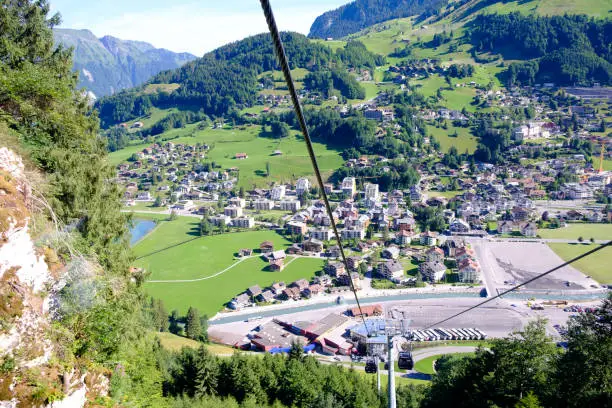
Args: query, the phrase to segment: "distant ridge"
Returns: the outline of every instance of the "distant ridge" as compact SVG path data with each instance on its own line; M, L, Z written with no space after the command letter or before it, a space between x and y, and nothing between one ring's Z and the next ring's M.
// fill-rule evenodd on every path
M372 25L388 20L418 15L429 16L439 9L448 4L448 0L357 0L323 14L316 19L310 29L309 38L340 38L357 32Z
M99 39L90 30L54 29L55 43L74 48L74 70L79 72L79 85L94 93L98 97L109 95L123 89L138 86L160 72L165 70L177 68L197 57L188 53L175 53L165 49L158 49L145 42L123 40L110 36L105 36Z

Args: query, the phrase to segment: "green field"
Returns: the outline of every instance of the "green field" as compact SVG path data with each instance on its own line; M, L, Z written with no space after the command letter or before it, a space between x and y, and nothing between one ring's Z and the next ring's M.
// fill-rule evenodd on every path
M454 127L449 124L448 129L438 128L431 125L427 125L427 132L431 135L440 143L441 151L447 153L451 146L455 146L460 154L464 153L467 149L469 153L473 153L476 150L478 141L476 137L471 134L468 128ZM457 133L457 137L449 136L454 134Z
M583 273L590 276L597 281L603 284L612 284L612 268L609 267L612 263L612 248L608 247L600 251L578 261L573 264L574 267ZM594 244L589 245L581 244L566 244L550 243L549 246L563 259L567 261L590 250L595 248Z
M598 240L605 240L609 239L612 240L612 224L594 224L580 223L578 224L569 224L567 227L555 229L539 229L538 233L542 238L559 239L567 239L576 240L581 236L586 242L591 238Z
M603 170L606 171L612 171L612 160L603 159ZM598 154L592 158L593 167L596 169L599 169L600 161L599 155Z
M211 343L204 344L196 341L167 332L159 332L155 334L159 339L162 346L168 350L173 351L180 351L180 349L184 347L197 348L203 346L210 352L216 355L230 355L237 351L237 350L227 346L219 344Z
M225 168L238 167L240 171L238 185L246 187L259 186L265 186L272 182L290 182L302 176L312 175L312 166L302 137L293 132L291 136L283 139L274 139L260 136L261 127L253 125L242 129L207 129L198 131L195 125L189 125L182 129L175 129L163 134L162 139L174 137L171 142L193 145L197 143L206 143L213 147L208 154L208 159ZM343 162L339 151L329 149L324 144L314 143L314 147L320 168L326 174L341 166ZM125 161L134 153L140 151L149 145L143 145L131 146L110 154L110 162L115 165ZM235 153L244 152L250 156L244 160L235 160ZM266 177L266 163L270 163L271 177ZM283 154L279 156L273 155L274 150L280 150Z
M433 367L434 361L439 359L444 355L435 355L418 361L415 363L414 370L420 372L424 374L435 374ZM474 353L453 353L453 356L469 356L474 355Z
M277 248L286 248L290 242L272 231L257 231L234 233L198 238L197 231L198 219L191 217L179 217L173 221L161 221L154 231L148 235L133 248L138 260L134 263L150 272L149 280L183 280L207 278L218 273L235 264L232 268L217 276L207 279L194 282L145 283L146 290L152 297L163 299L168 309L177 309L184 314L189 306L194 306L210 316L214 315L229 300L250 286L257 284L263 287L277 281L284 281L288 283L301 278L310 278L323 267L323 260L314 258L287 259L287 267L281 272L270 272L266 270L267 263L258 257L249 258L239 263L234 259L234 254L241 248L258 248L261 242L267 240L274 242ZM152 215L148 218L166 219L168 217ZM146 218L146 214L137 214L137 218Z
M396 387L403 385L429 385L432 383L430 381L405 377L396 377L395 380ZM376 374L368 374L361 370L355 370L360 376L371 379L372 385L374 387L376 387ZM388 376L385 371L381 371L381 387L383 391L387 389L388 385Z

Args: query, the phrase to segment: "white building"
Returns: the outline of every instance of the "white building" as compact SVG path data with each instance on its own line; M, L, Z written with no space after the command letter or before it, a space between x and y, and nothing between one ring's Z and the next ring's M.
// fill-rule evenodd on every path
M341 186L343 193L351 198L355 196L356 190L356 183L355 178L351 177L347 177L343 179Z
M254 218L252 217L242 216L244 217L239 217L232 220L232 224L234 227L241 228L253 228L255 224Z
M246 200L242 198L238 197L234 197L229 199L229 204L235 206L242 208L245 208L246 206Z
M284 200L280 202L280 209L283 211L287 211L296 212L300 210L301 206L300 201L296 200Z
M306 178L299 178L296 184L296 192L299 197L309 190L310 186L310 181Z
M272 189L271 194L271 199L275 201L277 201L282 200L285 196L286 192L286 188L285 185L279 185L281 186L276 186Z
M270 200L266 199L259 199L253 201L253 208L260 211L262 210L266 211L271 210L274 208L274 202Z
M242 207L234 206L235 205L231 205L224 208L224 215L234 218L239 217L243 215L243 211Z
M312 239L316 239L322 241L330 241L333 235L333 231L331 229L327 228L315 228L310 230L310 238Z
M383 262L378 265L377 270L379 274L387 279L391 280L395 282L401 282L404 278L404 270L402 265L399 261L395 260L388 260L390 261Z
M217 216L213 216L208 219L213 226L230 225L232 220L229 216L223 215L219 215Z
M365 186L365 198L366 200L377 201L379 200L379 186L380 185L376 184L367 183Z
M365 237L365 230L361 229L344 229L341 231L341 235L343 240L354 239L364 239Z

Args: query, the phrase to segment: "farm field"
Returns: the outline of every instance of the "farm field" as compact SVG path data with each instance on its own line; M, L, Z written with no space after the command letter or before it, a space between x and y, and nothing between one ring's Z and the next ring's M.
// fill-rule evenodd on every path
M612 248L608 247L600 251L578 261L573 264L573 267L585 274L590 276L601 284L612 284L612 270L609 265L612 264ZM550 243L549 246L556 254L566 261L584 253L595 247L593 244L589 245L581 244L566 244Z
M246 187L259 186L264 186L274 181L279 182L290 182L301 176L307 176L312 174L311 164L302 137L293 131L289 137L282 139L274 139L260 136L261 127L253 125L242 129L213 129L197 130L195 125L189 125L182 129L174 129L161 135L163 140L171 139L173 143L182 143L192 145L199 143L206 143L212 147L207 156L209 160L225 168L238 167L240 172L238 185ZM314 147L321 170L328 173L341 166L343 162L339 151L330 149L319 143L314 143ZM148 144L132 145L109 155L110 163L115 165L125 161L133 154L148 146ZM243 160L235 160L235 154L241 152L248 153L248 158ZM266 177L266 163L270 163L271 177ZM283 155L273 155L275 150L280 150Z
M265 269L267 264L259 258L249 258L222 274L210 279L194 282L168 283L145 283L145 289L151 297L163 299L168 309L177 309L181 313L185 313L190 306L198 308L201 313L212 316L223 308L223 305L250 286L257 284L263 287L278 281L283 281L288 283L301 278L309 279L313 277L316 271L321 270L323 266L323 260L312 258L301 258L295 259L281 272L270 272ZM217 270L208 269L208 262L205 262L205 269L210 276ZM201 258L198 265L202 265Z
M470 133L469 129L451 126L449 124L448 129L438 128L427 124L427 132L434 137L440 144L441 151L446 153L453 146L457 148L459 154L463 154L467 149L469 153L473 153L477 147L477 138ZM457 133L457 137L449 136L454 134Z
M567 227L555 229L539 229L538 233L542 238L559 239L567 239L576 240L581 236L586 242L591 238L598 240L612 239L612 224L585 224L581 223L579 224L569 224Z
M248 258L239 262L234 259L234 255L240 248L258 248L261 242L267 240L272 241L279 248L287 247L289 242L279 235L270 231L255 231L217 235L199 238L197 234L198 219L190 217L179 217L173 221L160 221L156 229L133 248L138 260L134 263L150 272L149 280L186 280L203 279L193 282L178 282L146 283L145 287L150 296L164 300L168 310L177 309L184 314L190 305L196 307L202 312L211 316L218 312L226 302L250 286L257 284L263 287L277 281L284 281L288 283L301 278L310 278L323 267L323 260L314 258L288 258L286 268L281 272L270 272L266 270L267 263L258 257ZM148 219L155 218L166 220L167 216L153 216ZM146 214L138 214L138 218L145 218Z

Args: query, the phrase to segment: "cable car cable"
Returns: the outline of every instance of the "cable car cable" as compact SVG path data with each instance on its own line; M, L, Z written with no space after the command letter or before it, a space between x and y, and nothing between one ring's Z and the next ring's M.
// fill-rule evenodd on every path
M323 181L316 158L310 136L296 90L289 66L287 57L282 42L269 0L260 0L267 23L273 42L280 66L285 78L300 127L305 140L310 159L312 164L326 209L327 213L330 218L332 227L347 273L349 269L346 257L342 243L325 190ZM350 287L354 295L366 332L370 335L355 287L349 274L349 279Z
M612 240L607 242L564 263L538 275L526 281L500 293L497 295L451 316L445 319L424 327L423 331L439 325L466 313L503 296L539 279L547 275L560 269L601 250L611 245L612 245Z

